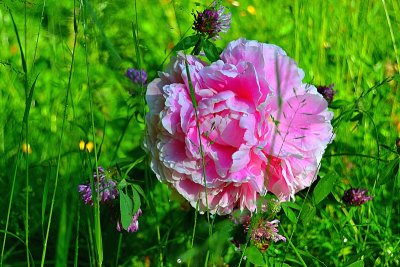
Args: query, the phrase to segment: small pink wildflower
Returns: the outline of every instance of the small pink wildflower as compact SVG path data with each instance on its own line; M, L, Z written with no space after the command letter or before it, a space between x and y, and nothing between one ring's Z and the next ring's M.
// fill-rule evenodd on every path
M130 233L137 232L139 229L139 224L138 219L141 214L142 216L142 211L140 208L134 215L132 218L131 222L126 231ZM116 227L117 231L121 232L123 229L122 224L119 219L117 222L117 226Z
M195 19L194 23L192 28L198 33L207 37L208 38L219 39L219 33L221 32L225 33L230 28L231 18L231 13L225 13L225 7L214 2L211 8L207 8L202 12L197 12L197 14L193 14Z
M96 191L99 196L100 203L107 203L117 198L119 194L116 186L116 182L106 177L106 170L100 165L97 172L94 172L93 176L94 180L93 187L96 188ZM93 205L93 197L91 185L88 181L88 183L84 184L78 186L78 191L81 195L82 199L86 205ZM98 171L99 177L96 176Z
M334 84L332 84L328 86L317 86L317 89L319 93L323 96L328 103L329 105L333 100L333 98L336 92L336 91L333 90L334 86Z
M365 189L365 190L357 188L352 188L345 191L342 200L346 203L353 206L359 206L365 203L370 200L372 200L372 198L371 196L367 196L368 190Z

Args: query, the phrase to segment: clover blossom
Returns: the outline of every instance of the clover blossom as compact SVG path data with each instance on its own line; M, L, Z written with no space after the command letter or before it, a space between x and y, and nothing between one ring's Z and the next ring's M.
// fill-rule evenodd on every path
M231 13L225 13L225 7L214 2L211 8L207 8L202 12L197 12L197 14L193 13L195 20L192 28L198 33L207 37L207 38L220 39L219 33L221 32L225 33L229 30L231 21Z
M269 221L265 217L255 218L256 222L252 223L252 218L250 214L246 213L238 218L232 218L234 223L238 225L242 230L245 236L250 230L250 240L254 246L256 246L261 252L265 252L268 248L271 242L277 242L282 241L286 242L286 238L278 233L278 228L279 220L275 220ZM240 235L230 241L240 250L240 240L244 241L243 240L243 234L241 238Z
M328 86L317 86L317 90L319 94L320 93L328 103L329 104L331 103L336 92L336 91L333 90L334 86L334 84L332 84Z
M134 68L128 68L125 75L135 84L141 85L145 85L148 77L146 71L142 69L143 70L139 70Z
M359 189L353 188L347 189L344 193L342 200L346 203L353 206L359 206L363 204L372 199L372 197L367 195L368 190Z
M139 229L139 224L138 219L141 214L142 214L142 210L140 208L134 215L132 218L131 222L126 231L130 233L137 232ZM117 221L117 225L116 227L117 231L121 232L123 229L122 224L120 220Z
M100 203L107 203L117 198L119 194L117 188L116 182L106 177L106 170L101 166L99 166L97 172L94 172L93 177L94 182L93 183L93 187L96 188ZM78 191L81 195L82 199L86 205L93 205L93 197L92 190L90 182L78 186Z
M286 242L286 238L278 233L278 229L279 220L268 221L262 218L255 224L255 225L251 232L250 239L254 244L257 248L259 248L261 252L265 252L265 251L269 246L271 242L275 242L282 241Z

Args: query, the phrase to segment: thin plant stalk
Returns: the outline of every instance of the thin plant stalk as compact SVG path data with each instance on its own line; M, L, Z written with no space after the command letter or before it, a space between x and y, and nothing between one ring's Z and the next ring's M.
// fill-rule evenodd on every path
M288 243L292 248L298 258L302 264L303 266L307 267L307 265L304 261L297 249L294 245L291 240L291 238L287 238ZM281 228L284 235L287 236L287 234L285 230L283 229L285 228Z
M141 62L141 55L139 47L139 34L138 21L137 2L138 1L134 0L135 14L135 24L132 23L132 30L133 40L135 45L136 59L138 65L138 69L141 70L142 69ZM152 209L157 221L156 228L157 235L157 239L159 246L159 262L160 266L163 266L163 258L164 258L162 250L161 241L161 235L158 218L156 210L153 204L152 207L154 208ZM143 110L143 118L145 118L146 112L146 105L144 96L145 94L145 88L141 82L140 86L141 90L141 99ZM146 167L145 170L146 186L148 185L147 182L149 178L147 169L149 168L148 160L145 160ZM140 70L140 80L142 81L142 72ZM145 122L145 127L144 131L147 132L147 125ZM154 203L152 195L151 196L152 203ZM146 140L143 141L146 142Z
M86 31L87 31L86 24L86 6L87 1L83 1L85 11L84 14L83 24L84 32L85 52L86 70L86 78L88 87L89 101L89 110L91 123L92 139L94 144L94 148L96 173L97 177L99 177L98 168L98 152L95 137L94 115L93 108L93 102L89 74L90 73L89 68L88 47L88 43ZM95 194L94 209L95 209L94 214L94 222L95 234L96 250L98 258L96 259L98 260L97 265L102 267L103 261L103 256L102 235L101 231L100 210L100 200L99 195L96 190L94 190ZM96 188L99 188L100 179L97 179L96 183Z
M29 245L28 241L29 237L29 209L28 211L29 205L29 172L28 156L29 152L27 140L28 138L28 119L34 90L38 75L35 79L30 90L28 84L28 72L27 67L26 60L21 43L17 27L12 14L11 10L9 10L10 15L12 20L20 51L23 70L24 72L24 87L26 96L24 116L23 119L23 126L20 133L20 140L19 144L21 144L24 139L23 137L24 129L25 127L25 144L27 149L26 168L26 198L25 223L25 242L27 257L27 263L30 267L29 249ZM5 246L7 235L13 197L19 161L21 156L21 150L18 150L16 163L15 164L13 179L7 215L6 224L4 235L0 260L0 266L2 266ZM25 50L26 52L26 45Z
M59 174L61 162L61 152L63 140L64 135L65 123L67 117L68 101L71 88L71 84L74 64L75 62L75 52L77 41L77 30L78 29L74 28L74 42L73 46L71 62L69 71L69 75L67 88L65 98L64 108L63 115L60 138L59 143L59 147L57 161L56 174L53 193L50 207L49 218L47 226L46 234L43 248L41 262L41 267L43 267L45 263L45 260L49 235L51 224L54 207L55 200L58 184ZM75 20L75 14L74 12L74 22Z
M78 203L77 216L77 224L76 233L75 248L74 263L74 267L77 267L78 265L79 246L79 239L80 221L80 206Z
M118 263L119 259L121 246L122 242L122 235L121 233L119 234L118 243L116 257L115 266L118 267Z
M26 187L25 196L26 200L25 205L25 242L26 250L27 266L30 267L29 248L29 127L29 123L28 118L25 122L25 145L27 149L26 153L25 168L25 177ZM25 56L27 53L27 4L25 0L24 9L24 46ZM31 105L28 94L29 90L28 85L28 71L26 68L24 75L25 75L24 80L26 99L26 105ZM26 62L28 60L25 58Z

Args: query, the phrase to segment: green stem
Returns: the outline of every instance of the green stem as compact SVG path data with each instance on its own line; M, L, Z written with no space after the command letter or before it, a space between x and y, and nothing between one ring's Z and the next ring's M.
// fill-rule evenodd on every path
M160 248L160 251L159 259L160 265L162 267L163 265L163 256L161 244L161 238L159 225L158 224L156 228L157 232L157 236L158 242L160 246L159 250Z
M75 32L74 37L74 43L72 52L72 56L69 73L68 84L66 92L64 107L63 118L62 122L60 139L58 144L59 144L56 172L54 187L51 203L49 215L49 220L47 226L46 235L43 248L41 262L41 267L43 267L45 262L46 253L51 223L54 207L55 200L58 184L59 174L60 170L61 152L64 134L65 123L67 116L68 100L71 87L72 76L75 59L75 52L77 40L77 32Z
M289 244L293 249L296 255L300 261L303 265L305 267L307 267L307 265L304 261L300 254L299 253L297 249L294 245L291 240L291 238L287 238L287 240ZM281 229L285 236L288 236L286 232L283 227Z
M118 263L120 254L120 250L122 242L122 234L119 234L118 242L117 251L116 257L115 266L118 267Z
M74 263L74 267L76 267L78 266L78 262L79 244L79 238L80 220L80 210L79 206L81 205L78 205L77 214L77 228L76 232L75 249L75 254Z

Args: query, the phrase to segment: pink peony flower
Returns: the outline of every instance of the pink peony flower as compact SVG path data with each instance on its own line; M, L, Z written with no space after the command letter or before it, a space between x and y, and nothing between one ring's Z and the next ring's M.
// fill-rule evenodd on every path
M219 60L209 65L196 57L180 53L172 60L168 71L159 73L159 77L154 80L148 85L146 98L149 108L149 112L146 118L148 127L146 146L152 156L151 167L160 181L167 182L173 187L195 207L198 201L201 212L206 210L206 196L208 200L208 208L211 213L228 214L234 209L256 211L258 198L270 191L283 201L293 198L296 192L309 186L315 179L324 150L333 137L331 122L333 115L327 108L328 104L317 90L315 86L303 83L304 73L290 57L280 48L274 45L240 39L230 43L222 53ZM203 172L199 138L194 108L191 99L185 64L186 58L196 99L198 104L197 110L205 166L206 190Z

